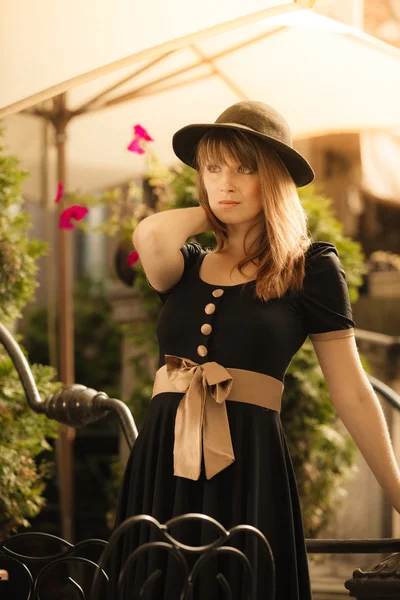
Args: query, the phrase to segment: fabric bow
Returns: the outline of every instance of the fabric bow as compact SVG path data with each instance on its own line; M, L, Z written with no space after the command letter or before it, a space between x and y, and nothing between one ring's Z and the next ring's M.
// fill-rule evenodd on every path
M198 480L200 476L202 454L203 449L206 479L210 479L235 461L225 401L229 395L233 384L233 378L225 368L216 362L208 362L200 365L187 359L172 355L165 355L168 377L179 392L185 392L185 396L181 400L177 410L175 425L174 458L174 475L194 480Z

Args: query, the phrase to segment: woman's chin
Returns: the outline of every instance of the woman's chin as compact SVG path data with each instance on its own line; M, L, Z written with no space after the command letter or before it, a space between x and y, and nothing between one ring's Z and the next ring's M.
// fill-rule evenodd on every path
M218 213L214 213L220 221L229 226L230 225L234 226L235 225L241 225L245 223L252 223L256 217L254 215L248 216L250 215L240 214L239 212L235 214L226 212L222 214L219 211Z

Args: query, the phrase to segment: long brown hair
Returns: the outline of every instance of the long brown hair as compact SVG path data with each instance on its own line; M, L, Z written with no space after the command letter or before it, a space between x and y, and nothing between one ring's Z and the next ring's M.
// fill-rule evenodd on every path
M251 246L248 255L236 265L240 273L247 263L259 264L256 276L256 296L264 301L283 296L288 290L297 291L301 289L304 276L305 254L311 243L308 232L306 215L300 201L294 181L277 153L261 139L236 130L219 128L211 130L201 140L196 150L197 186L199 202L204 209L212 225L217 244L214 253L223 250L228 241L228 228L211 212L202 173L208 163L226 164L226 156L259 174L264 217L264 226L260 236Z

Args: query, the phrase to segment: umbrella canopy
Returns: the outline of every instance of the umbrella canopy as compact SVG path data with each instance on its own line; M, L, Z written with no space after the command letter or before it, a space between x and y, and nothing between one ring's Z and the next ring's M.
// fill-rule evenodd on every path
M0 92L0 116L18 111L117 69L186 45L209 35L214 35L279 12L312 6L315 0L226 0L222 1L206 0L199 2L177 0L136 2L129 0L72 0L66 2L19 0L2 0L2 16L0 64L0 79L4 84Z
M193 122L213 122L226 107L239 100L249 98L267 102L284 114L297 138L340 132L370 131L400 125L400 51L358 30L306 10L281 15L204 40L160 57L156 61L148 59L132 67L107 75L71 90L66 98L72 119L68 127L67 161L69 189L87 192L118 184L132 176L144 173L147 159L127 152L133 125L139 123L146 128L155 140L153 147L167 165L176 162L171 145L171 136L180 127ZM39 168L42 120L20 114L4 119L7 131L6 141L34 174L26 186L27 197L40 198L40 177ZM55 153L49 158L55 166Z

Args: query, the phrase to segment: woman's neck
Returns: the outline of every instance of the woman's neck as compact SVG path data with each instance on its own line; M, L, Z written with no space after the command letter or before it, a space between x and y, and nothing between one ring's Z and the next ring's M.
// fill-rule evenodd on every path
M228 239L224 248L219 254L228 256L238 260L240 260L246 256L252 251L254 251L254 244L259 238L263 230L263 225L262 223L258 226L253 226L250 231L247 224L235 225L228 225ZM249 231L248 235L246 237L247 231Z

